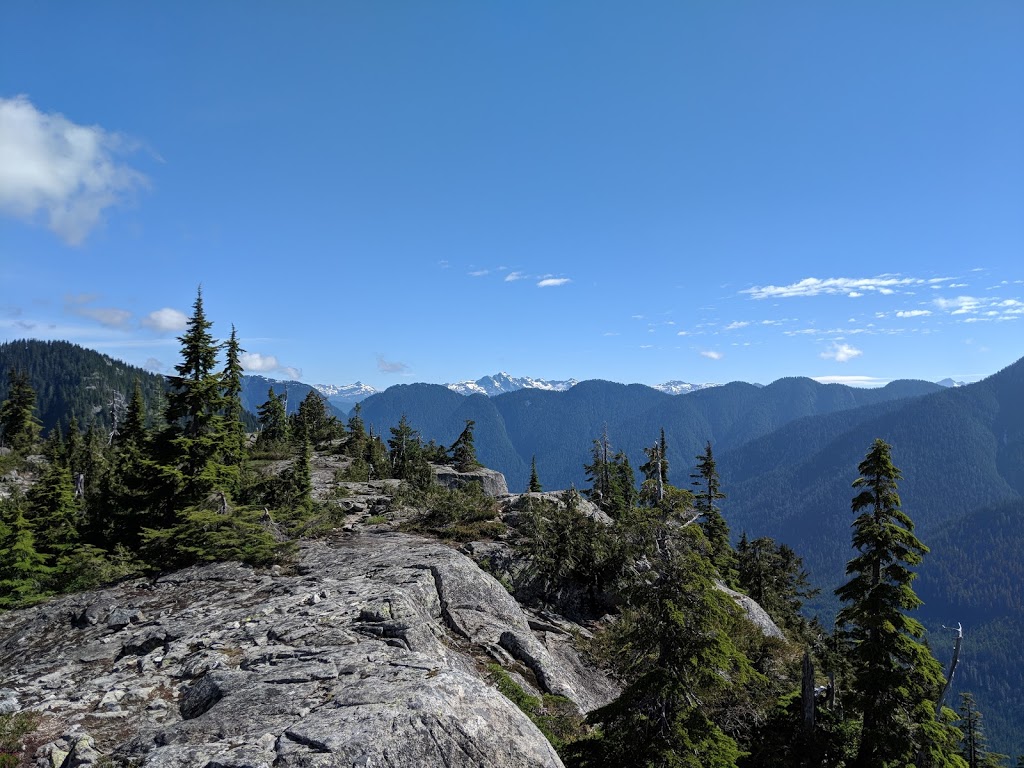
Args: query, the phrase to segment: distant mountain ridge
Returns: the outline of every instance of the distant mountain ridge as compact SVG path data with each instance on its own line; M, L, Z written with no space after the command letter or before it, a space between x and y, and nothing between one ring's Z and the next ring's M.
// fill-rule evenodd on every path
M514 377L504 371L493 375L485 376L475 381L465 381L446 384L447 388L462 395L481 394L491 397L524 389L534 389L546 391L566 391L578 383L577 379L572 379L561 381L553 381L528 377Z

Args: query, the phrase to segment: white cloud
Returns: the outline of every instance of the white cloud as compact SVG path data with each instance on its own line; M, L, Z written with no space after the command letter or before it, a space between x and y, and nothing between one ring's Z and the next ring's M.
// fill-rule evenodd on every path
M724 354L720 352L713 350L704 350L700 352L700 355L713 360L719 360L723 358Z
M185 330L187 326L188 318L185 314L178 310L170 308L163 308L150 313L142 321L142 325L163 332L176 332Z
M135 189L146 184L146 177L120 160L119 156L132 149L125 139L98 126L77 125L60 114L40 112L24 95L10 99L0 98L0 212L27 221L33 221L40 212L45 214L49 228L72 246L80 244L100 221L104 210L120 202Z
M277 370L280 368L279 362L275 355L265 355L253 352L244 352L240 357L240 361L244 369L249 372L267 372Z
M158 373L165 371L165 363L154 357L149 357L145 362L143 367L147 370Z
M932 278L927 280L890 274L885 274L870 278L848 278L844 277L822 279L810 277L788 285L779 286L773 285L754 287L740 291L741 294L747 294L756 299L801 297L823 295L846 295L852 297L862 296L866 292L873 291L885 295L893 294L896 289L919 285L940 283L952 280L952 278Z
M829 349L821 353L820 357L824 359L831 359L841 363L846 362L858 356L862 355L862 351L848 344L834 343Z
M467 273L471 276L476 277L481 277L489 274L490 270L486 269L478 270Z
M289 366L284 366L279 369L282 375L286 377L289 380L300 380L302 376L302 371L301 369Z
M896 312L896 317L901 318L910 318L928 316L933 313L929 310L902 310Z
M751 324L747 321L734 321L728 325L723 329L726 331L740 329L748 326Z
M504 281L509 282L525 279L528 277L524 272L514 271L505 276Z
M568 278L546 278L541 280L537 283L537 287L545 288L546 287L556 287L564 285L572 281Z
M689 332L685 330L680 330L682 331L678 331L676 335L681 336L685 336L690 335L690 332Z
M847 295L852 298L856 298L861 297L865 294L857 291L850 291Z

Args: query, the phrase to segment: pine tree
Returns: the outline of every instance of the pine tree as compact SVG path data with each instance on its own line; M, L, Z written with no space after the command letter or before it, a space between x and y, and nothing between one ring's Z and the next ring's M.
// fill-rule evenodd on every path
M468 418L465 423L465 427L456 440L449 449L455 468L462 473L481 466L477 460L474 443L473 430L476 422Z
M314 446L321 442L330 438L335 420L329 415L325 406L324 399L316 390L311 389L301 402L296 412L291 418L291 428L292 438L297 442L307 441Z
M539 493L543 491L543 489L538 476L536 464L536 458L534 454L531 460L531 473L528 488L528 492L533 493Z
M8 397L0 407L0 445L5 445L18 453L24 454L30 452L41 432L41 424L36 414L36 392L32 387L27 373L11 368L8 373Z
M41 553L58 558L73 549L78 542L81 506L76 502L74 491L75 487L69 468L59 465L49 465L39 480L26 492L27 518L34 528L36 545Z
M723 581L729 584L735 584L735 556L731 549L729 528L717 505L718 501L727 497L722 492L710 441L708 441L704 453L697 456L697 472L690 475L694 489L694 509L701 516L700 524L711 550L711 559Z
M660 438L652 447L643 449L648 461L639 467L645 478L642 485L641 494L642 501L648 506L654 507L659 505L664 501L668 480L667 444L664 429L661 429Z
M361 458L364 451L364 443L366 439L365 425L361 417L361 404L356 403L351 412L347 424L348 439L345 444L344 449L344 454L354 458Z
M860 475L852 486L860 490L850 505L857 516L853 524L853 546L858 552L845 568L850 580L835 591L844 605L836 620L851 647L854 687L853 704L862 717L860 744L855 764L856 768L888 768L913 762L920 756L932 765L958 765L960 759L945 750L953 732L944 719L935 720L935 703L944 682L940 666L922 640L924 627L906 614L922 603L910 586L927 548L915 537L913 521L902 509L896 482L902 476L891 460L891 446L877 438L858 468Z

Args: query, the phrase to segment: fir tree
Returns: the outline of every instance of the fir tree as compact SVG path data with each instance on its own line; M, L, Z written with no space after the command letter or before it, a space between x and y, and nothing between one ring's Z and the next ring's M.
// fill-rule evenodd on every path
M391 437L388 441L388 447L391 470L393 477L409 482L416 487L424 488L430 483L432 476L429 465L423 453L419 433L411 427L405 415L401 415L398 426L390 428Z
M0 407L0 444L10 447L13 451L24 454L30 452L40 433L41 425L36 415L36 392L32 387L27 373L11 368L8 373L8 397Z
M17 497L0 500L0 608L14 608L30 605L43 599L46 595L44 586L52 569L47 566L45 556L36 549L32 527L24 516L23 500Z
M476 422L468 418L465 423L465 427L456 440L449 449L454 466L459 472L466 472L480 466L477 460L474 443L473 430Z
M243 407L241 399L244 370L241 361L241 356L245 351L240 346L235 326L232 325L230 337L225 344L225 366L221 376L224 418L225 424L225 463L233 467L241 467L244 463L246 455L246 432L243 420Z
M853 546L858 552L845 568L850 580L835 592L844 604L837 621L851 647L854 686L853 704L862 717L860 743L855 764L856 768L887 768L906 765L920 758L932 765L958 765L960 760L946 751L952 732L945 719L935 720L935 702L944 682L941 668L922 639L924 632L922 624L906 615L922 603L910 586L916 575L912 568L919 565L928 550L915 536L913 522L902 509L896 482L902 476L891 460L891 446L877 438L858 468L860 475L852 486L860 490L850 505L857 516L853 524Z
M265 449L269 447L280 446L288 440L290 434L289 423L286 415L285 394L277 395L271 386L268 390L268 399L258 409L258 416L261 429L257 441L259 447Z
M531 459L531 473L528 488L528 492L533 493L539 493L543 491L543 489L538 476L536 464L536 459L535 455Z
M162 470L168 484L168 505L190 505L205 499L211 492L229 489L234 485L237 473L225 463L227 452L223 413L225 405L220 374L215 370L219 345L209 332L213 324L206 319L201 289L197 293L185 333L180 337L182 362L175 366L176 375L169 377L170 390L167 396L166 419L168 428L163 440L165 459ZM173 516L173 508L168 506L167 513Z
M690 484L696 489L694 493L694 509L700 516L700 524L711 550L711 559L723 581L729 584L735 584L735 556L731 549L729 528L717 505L718 500L726 498L725 494L721 492L720 483L710 441L708 441L704 453L697 456L697 471L689 476L694 481Z

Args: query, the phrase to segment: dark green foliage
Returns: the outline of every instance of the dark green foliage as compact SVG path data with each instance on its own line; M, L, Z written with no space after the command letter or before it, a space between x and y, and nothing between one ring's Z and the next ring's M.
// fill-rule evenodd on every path
M278 396L271 387L268 391L267 400L259 407L258 412L260 430L257 440L257 448L262 451L270 451L282 449L288 441L290 433L289 422L286 413L284 393Z
M328 413L325 400L316 390L310 389L299 405L298 410L290 419L292 439L298 442L307 442L314 446L340 436L341 430L336 418Z
M1007 756L994 753L989 750L988 739L982 723L982 714L979 710L972 694L968 692L963 692L960 697L959 716L958 726L961 732L960 747L960 753L970 768L1000 768L1006 765Z
M48 556L59 558L78 544L81 519L81 505L76 501L71 473L67 467L57 464L50 464L40 478L26 493L26 516L36 532L36 545L40 552Z
M11 368L7 376L7 396L0 406L0 444L22 454L29 453L39 436L41 428L41 423L36 414L36 394L30 383L28 374L24 371Z
M928 549L913 535L914 524L901 507L895 483L902 476L891 460L891 446L877 438L863 461L857 466L860 476L852 485L860 490L850 505L857 516L853 524L853 545L857 553L847 566L848 582L835 591L844 604L837 620L851 646L854 688L851 702L863 719L856 766L901 766L915 760L919 753L930 753L933 763L945 757L942 741L949 738L948 729L935 720L935 703L944 681L940 666L922 640L923 626L906 614L921 602L910 586L915 574L911 567L919 565Z
M417 487L424 488L432 482L433 475L423 451L419 433L411 427L404 414L397 426L390 429L391 437L388 441L389 456L392 476L405 481Z
M146 402L151 405L145 417L150 426L159 416L159 401L167 387L164 377L132 366L103 354L63 341L22 340L0 344L0 371L15 368L28 374L30 384L37 394L36 412L46 433L59 426L63 431L72 417L85 426L94 423L104 436L112 427L112 405L120 394L127 400L135 379L139 379ZM0 403L7 398L8 384L4 376L0 381Z
M454 467L461 472L469 471L480 466L475 451L473 432L475 421L468 418L465 422L465 427L456 440L449 449Z
M821 590L811 587L808 574L804 568L802 560L791 548L784 544L776 544L770 537L761 537L749 542L744 532L736 551L736 557L739 587L762 606L781 627L801 634L808 628L808 623L801 613L805 600L817 595Z
M236 328L232 325L231 333L225 345L225 366L221 376L225 438L224 439L224 461L228 466L241 467L246 459L247 439L241 397L243 386L243 369L241 358L244 351L239 344ZM236 486L232 491L238 491Z
M710 441L708 441L703 454L697 456L697 471L690 475L694 491L694 509L700 516L700 523L711 550L711 560L723 581L733 586L736 581L736 568L735 557L730 545L729 528L716 502L726 498L720 487L720 481Z
M520 520L518 531L522 538L517 541L516 548L530 559L525 576L546 603L562 604L566 592L584 590L590 606L596 606L598 600L612 585L622 565L622 548L613 531L606 525L585 515L579 508L579 497L574 489L563 493L561 502L523 496L518 505Z
M12 608L30 605L47 597L46 587L52 570L46 564L46 557L38 551L32 529L24 513L25 502L19 496L0 499L0 608Z
M638 496L636 489L635 477L627 456L621 451L613 454L606 430L601 438L593 441L591 464L583 465L591 488L584 490L584 494L610 516L617 519L627 514L636 503Z
M148 562L162 570L181 568L192 564L236 560L256 566L266 566L278 561L287 553L289 547L276 539L265 511L241 507L230 510L226 513L201 507L190 507L181 511L175 524L169 528L145 530L143 534L143 551Z
M497 506L494 499L486 495L477 483L468 483L464 488L449 489L435 484L422 490L405 484L392 501L396 508L409 507L420 510L419 514L402 528L406 530L426 532L444 539L459 541L470 541L495 537L504 533L507 527L497 519Z
M538 476L536 465L536 458L534 455L531 459L531 469L530 478L527 490L531 493L539 493L543 491L543 489Z
M657 558L654 571L636 580L626 594L626 604L621 617L611 630L616 663L627 684L621 696L609 705L592 712L588 719L603 726L601 745L603 764L610 766L734 766L740 754L738 744L715 723L715 714L727 708L736 690L755 682L759 677L729 637L738 620L737 609L714 586L714 568L701 551L706 545L698 530L691 526L673 533L673 543Z

